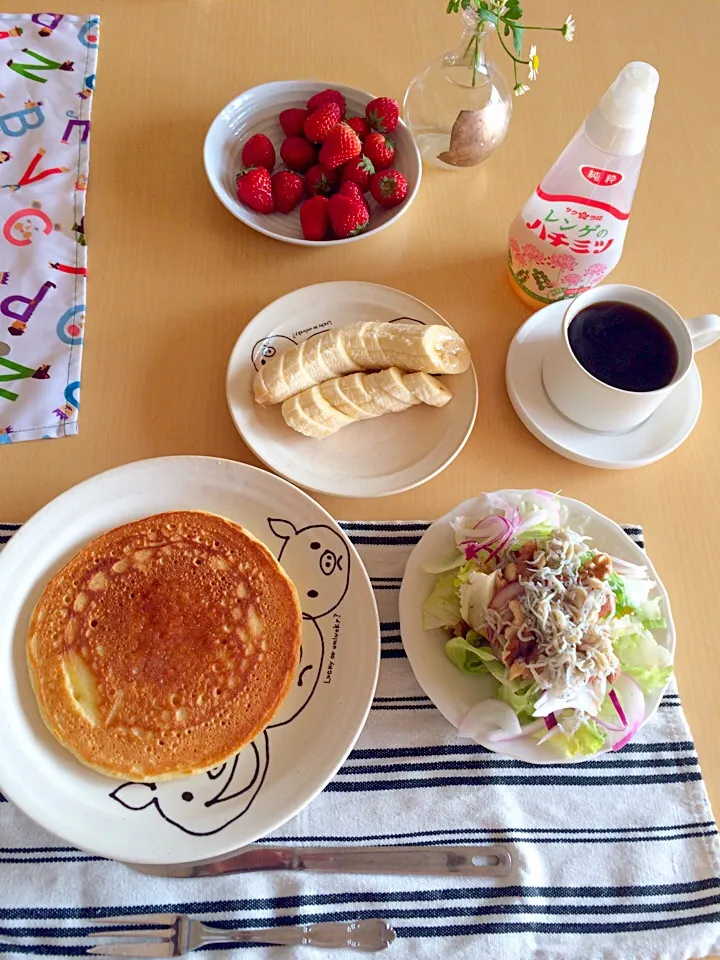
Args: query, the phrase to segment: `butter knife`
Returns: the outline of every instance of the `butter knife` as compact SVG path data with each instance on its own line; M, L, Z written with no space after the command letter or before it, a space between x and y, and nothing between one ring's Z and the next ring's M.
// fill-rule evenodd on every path
M191 878L237 874L258 871L306 871L351 874L506 877L511 871L513 862L510 850L503 846L404 846L274 847L262 845L251 845L229 857L211 862L163 865L127 863L129 867L141 873L174 878Z

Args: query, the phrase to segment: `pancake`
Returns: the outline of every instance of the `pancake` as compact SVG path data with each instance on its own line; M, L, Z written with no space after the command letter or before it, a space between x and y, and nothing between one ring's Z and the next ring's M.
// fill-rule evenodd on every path
M287 694L300 658L302 616L295 587L268 549L243 528L223 518L203 512L187 511L160 514L114 529L85 546L47 585L32 614L27 649L30 676L42 717L57 740L85 764L108 776L141 782L174 778L202 772L229 759L268 725Z

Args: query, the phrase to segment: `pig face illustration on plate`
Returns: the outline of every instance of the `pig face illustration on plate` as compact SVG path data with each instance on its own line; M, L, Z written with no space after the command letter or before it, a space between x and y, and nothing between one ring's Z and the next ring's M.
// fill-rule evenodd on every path
M278 559L296 584L304 618L315 620L333 611L343 599L348 589L350 570L350 554L346 543L342 536L327 525L313 525L298 529L289 520L269 518L268 523L273 533L284 542L278 555Z
M269 758L267 733L263 734L229 761L195 777L155 783L124 783L109 795L129 810L142 810L153 805L164 819L186 833L199 836L210 835L220 831L243 815L251 805L265 778Z
M272 335L256 342L252 348L251 357L252 362L256 372L277 354L291 345L296 345L296 341L288 336L282 335Z

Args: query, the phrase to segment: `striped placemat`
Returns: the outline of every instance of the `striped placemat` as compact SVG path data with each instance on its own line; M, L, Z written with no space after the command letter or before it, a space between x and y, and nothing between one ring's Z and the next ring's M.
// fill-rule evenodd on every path
M382 658L379 685L367 725L348 760L320 797L266 842L436 844L506 842L514 845L518 870L506 880L270 874L197 880L173 880L142 876L119 864L77 851L33 824L9 802L0 805L0 952L7 957L23 954L74 956L85 953L90 917L175 909L219 925L256 927L379 916L391 920L399 936L390 955L405 960L443 957L533 960L678 960L720 953L720 846L692 740L675 686L668 690L655 717L623 751L575 766L535 766L498 756L456 735L415 682L400 640L397 601L404 564L426 526L423 522L342 524L362 555L375 588L382 625ZM252 948L263 958L288 956L282 948ZM8 540L18 526L0 526L0 543ZM641 528L628 526L627 533L642 547Z

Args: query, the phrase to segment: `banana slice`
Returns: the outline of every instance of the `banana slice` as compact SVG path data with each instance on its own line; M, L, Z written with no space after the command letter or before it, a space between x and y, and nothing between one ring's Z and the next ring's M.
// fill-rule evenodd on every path
M389 395L393 404L393 410L402 410L418 403L415 392L405 385L403 371L396 367L391 367L374 374L369 375L366 382L366 386L369 390L369 381L373 387Z
M441 382L434 377L424 372L416 372L403 376L403 382L407 389L411 391L418 401L428 405L439 407L444 406L452 397L451 391Z
M470 354L462 338L448 327L439 324L423 326L414 324L383 324L384 330L377 333L383 351L393 365L409 371L419 371L434 374L452 374L465 372L470 364Z
M346 351L360 369L372 369L376 364L376 357L373 351L373 341L377 334L377 328L381 325L374 321L364 321L357 323L351 324L341 328L342 341Z
M284 400L281 409L282 415L287 425L297 432L312 438L321 439L332 434L334 430L310 418L305 411L301 400L302 394Z
M351 419L356 420L367 419L373 415L355 403L344 391L343 386L345 380L350 378L344 377L334 379L326 382L320 385L320 391L327 401Z

